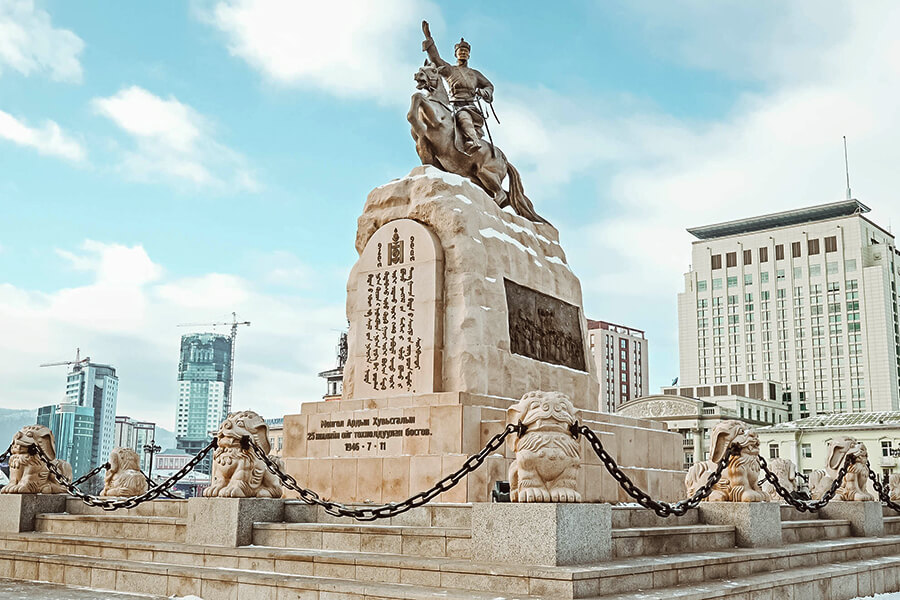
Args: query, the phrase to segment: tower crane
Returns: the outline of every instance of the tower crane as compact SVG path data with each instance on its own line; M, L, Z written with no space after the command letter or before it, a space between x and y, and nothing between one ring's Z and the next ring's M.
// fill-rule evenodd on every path
M229 406L233 399L233 390L234 368L237 327L242 325L251 326L249 321L237 322L236 312L232 312L232 322L210 323L187 323L179 324L178 327L204 327L231 326L231 333L230 337L231 341L230 363L227 386L229 393Z
M86 357L82 359L80 356L80 348L76 348L76 356L74 361L64 361L48 363L44 363L38 366L41 367L49 367L54 366L73 365L77 368L81 368L90 364L90 357Z

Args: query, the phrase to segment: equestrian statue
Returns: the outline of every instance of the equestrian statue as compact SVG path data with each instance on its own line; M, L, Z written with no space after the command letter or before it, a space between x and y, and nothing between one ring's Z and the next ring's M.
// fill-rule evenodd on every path
M417 153L424 165L430 165L467 178L487 192L501 208L509 206L519 215L534 222L548 223L535 212L532 203L525 194L519 173L507 160L502 151L483 137L485 129L490 140L490 131L487 126L487 111L482 108L482 101L492 109L494 87L484 75L468 66L471 47L463 38L455 47L456 65L451 65L440 57L427 22L423 21L422 26L425 39L422 44L423 51L428 54L428 59L414 76L419 91L413 94L408 118ZM509 176L509 191L503 190L502 183Z

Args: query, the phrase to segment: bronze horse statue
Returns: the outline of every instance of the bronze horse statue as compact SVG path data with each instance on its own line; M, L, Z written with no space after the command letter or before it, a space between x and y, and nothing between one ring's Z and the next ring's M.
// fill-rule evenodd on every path
M509 163L501 150L484 139L479 140L477 149L467 153L459 148L455 142L456 128L450 101L440 75L433 65L426 63L414 76L419 91L412 95L411 105L407 118L411 125L411 133L423 165L431 165L448 172L458 174L467 178L487 192L501 208L511 206L516 213L525 218L538 223L549 223L537 214L532 203L525 194L520 175L513 165ZM509 191L503 190L502 181L509 175Z

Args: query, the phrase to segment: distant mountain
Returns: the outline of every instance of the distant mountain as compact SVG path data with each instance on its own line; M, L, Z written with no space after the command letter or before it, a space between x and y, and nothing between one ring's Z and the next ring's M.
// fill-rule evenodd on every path
M175 433L165 429L157 425L156 428L156 436L155 441L163 450L170 449L174 449L176 445Z
M5 450L11 441L14 434L23 427L27 425L36 424L36 419L37 411L24 409L6 409L0 408L0 447L0 453Z

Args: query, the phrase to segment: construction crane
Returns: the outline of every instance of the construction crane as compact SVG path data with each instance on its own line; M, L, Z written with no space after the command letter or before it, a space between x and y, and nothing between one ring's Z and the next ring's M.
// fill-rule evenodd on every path
M233 386L234 372L235 352L237 327L243 325L250 326L250 321L238 322L236 317L236 313L232 311L232 321L220 323L187 323L179 324L178 327L204 327L231 326L231 343L230 362L227 386L229 393L229 406L233 400Z
M73 365L77 368L81 368L89 365L90 361L90 357L86 357L82 359L80 356L80 348L76 348L76 356L74 361L64 361L49 363L45 363L38 366L41 367L47 367L56 366Z

